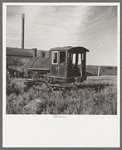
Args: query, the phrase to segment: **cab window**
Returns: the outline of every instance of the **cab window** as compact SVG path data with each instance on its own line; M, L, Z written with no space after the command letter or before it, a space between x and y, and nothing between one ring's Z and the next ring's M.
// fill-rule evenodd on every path
M52 64L57 64L58 62L58 52L56 51L57 52L52 52Z

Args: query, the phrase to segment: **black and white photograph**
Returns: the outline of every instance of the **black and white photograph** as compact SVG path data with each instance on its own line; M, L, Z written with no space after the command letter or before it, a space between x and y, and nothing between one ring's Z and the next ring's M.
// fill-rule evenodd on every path
M115 115L117 114L117 6L64 6L66 5L58 6L48 6L8 5L6 9L6 76L7 80L6 85L6 113L9 114L75 114L104 115L108 114Z
M119 59L120 55L119 42L119 26L120 20L119 3L64 3L9 3L4 5L3 14L4 26L4 39L3 43L4 51L4 58L5 72L4 76L5 84L5 95L3 105L4 109L3 111L5 116L22 117L39 117L41 120L41 116L50 116L53 120L60 119L66 120L70 117L83 117L88 116L101 117L117 117L119 114L120 101L119 100L120 93L119 92L119 74L120 64ZM116 129L116 133L118 133L118 129ZM117 145L116 142L112 144Z

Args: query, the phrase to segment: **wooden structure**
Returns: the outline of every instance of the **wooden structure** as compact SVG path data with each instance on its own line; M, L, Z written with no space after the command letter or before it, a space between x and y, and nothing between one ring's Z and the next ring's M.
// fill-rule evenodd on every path
M36 55L40 56L42 52L41 51L36 49L37 48L29 49L16 48L10 47L6 47L6 62L7 66L6 66L7 68L5 69L10 69L10 68L15 70L16 71L24 72L25 67L26 69L26 64L27 64L34 58L38 56Z

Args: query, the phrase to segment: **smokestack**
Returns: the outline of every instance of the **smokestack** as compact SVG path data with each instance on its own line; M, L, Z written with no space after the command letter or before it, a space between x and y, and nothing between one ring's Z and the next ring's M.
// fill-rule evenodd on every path
M25 14L22 14L22 43L21 48L24 49L24 24L25 18Z

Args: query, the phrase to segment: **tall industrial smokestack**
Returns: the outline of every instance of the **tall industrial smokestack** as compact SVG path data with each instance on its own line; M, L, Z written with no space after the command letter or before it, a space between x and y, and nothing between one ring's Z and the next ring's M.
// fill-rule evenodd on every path
M24 49L24 24L25 18L25 14L22 14L22 43L21 48Z

